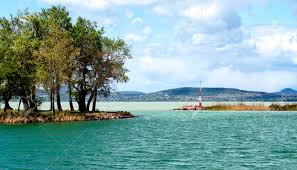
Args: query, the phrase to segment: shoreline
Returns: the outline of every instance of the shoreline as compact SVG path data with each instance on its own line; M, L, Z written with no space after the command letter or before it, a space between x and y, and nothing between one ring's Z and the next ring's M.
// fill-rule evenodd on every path
M218 105L208 106L203 108L203 110L212 111L274 111L270 106L260 105L262 104L254 105L238 104L232 105L224 104L220 104Z
M117 112L92 112L88 113L68 112L57 112L56 114L48 113L38 113L34 115L25 116L19 115L13 112L9 113L1 113L0 116L0 124L20 124L41 123L49 123L54 122L52 123L65 122L87 121L112 120L123 119L133 118L135 117L132 113L124 111L119 111Z
M286 104L284 105L275 103L268 106L269 105L259 104L251 104L253 105L245 104L230 104L222 103L224 104L219 104L208 106L202 107L202 109L199 109L198 105L185 105L179 108L175 108L174 110L180 111L193 110L212 111L297 111L297 104Z
M297 111L297 104L284 104L286 105L276 104L276 103L268 106L259 104L257 105L248 105L244 104L230 105L223 105L225 104L209 106L204 108L204 110L215 111Z

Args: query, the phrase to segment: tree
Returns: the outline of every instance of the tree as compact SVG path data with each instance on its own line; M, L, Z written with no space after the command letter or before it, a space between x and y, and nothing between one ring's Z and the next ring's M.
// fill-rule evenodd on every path
M95 109L96 100L98 91L102 94L108 94L111 89L109 84L115 81L124 81L128 80L126 75L127 69L124 68L124 63L126 59L131 58L130 52L129 48L123 40L113 40L103 36L104 32L104 29L97 30L96 23L93 23L88 20L82 18L78 18L77 22L73 29L73 35L76 48L79 49L79 55L75 58L74 81L73 87L75 88L77 94L76 99L78 103L80 112L84 112L89 111L90 102L93 100L93 112ZM86 103L86 95L90 95L87 106Z
M73 46L71 38L64 32L56 28L52 28L54 29L46 36L42 42L39 50L36 54L41 67L40 68L40 74L41 79L44 83L50 90L51 94L52 108L54 105L54 95L56 93L58 110L62 111L61 103L60 98L60 88L62 83L68 79L68 75L64 73L66 73L69 68L69 64L73 63L73 61L76 51ZM54 111L54 108L51 109Z
M38 13L20 12L16 17L6 18L0 18L0 93L5 104L5 110L10 109L9 102L13 96L19 96L24 106L26 113L30 114L37 109L36 90L38 86L46 90L49 94L51 102L51 110L55 112L55 96L57 102L58 110L62 111L60 92L61 85L68 85L69 100L69 104L72 111L74 110L72 102L72 96L73 94L79 106L79 112L88 112L93 102L92 111L96 108L97 95L108 95L112 89L111 84L115 82L126 82L129 78L126 76L127 70L124 65L126 60L131 58L129 46L122 39L111 39L103 35L105 30L97 28L97 24L86 19L79 17L74 25L71 23L71 19L68 12L65 7L57 6L52 6L50 9L43 9ZM87 102L87 96L90 96Z
M61 111L62 109L60 95L60 88L63 83L69 83L71 80L71 65L73 65L73 58L77 50L74 49L72 39L70 33L72 27L71 23L71 19L67 10L63 7L57 6L59 7L53 6L52 8L44 10L39 14L42 20L42 24L46 27L44 33L41 43L40 48L36 55L40 64L40 77L44 84L48 89L50 93L51 103L51 110L54 111L54 98L56 95L58 110Z
M123 40L119 39L111 39L107 37L102 37L102 47L101 51L97 51L97 54L94 56L91 67L91 84L92 88L91 95L88 102L88 111L90 104L92 98L93 104L92 111L95 111L96 105L96 100L98 94L106 96L109 94L111 89L110 84L113 82L124 82L128 81L128 77L126 76L127 70L124 66L125 61L131 57L129 48Z
M36 46L36 43L32 37L32 34L25 29L24 22L20 19L24 16L20 14L16 17L11 17L9 20L5 18L0 18L0 67L1 65L0 72L1 76L0 80L1 84L1 93L3 97L5 104L5 110L11 109L8 102L14 96L21 96L24 106L25 110L28 110L30 108L36 108L32 96L34 95L32 90L35 79L35 65L33 61L32 54Z
M75 65L73 86L76 92L75 97L81 112L87 112L86 103L86 97L90 91L91 87L90 84L90 80L89 73L90 75L91 64L92 60L95 55L97 50L101 50L101 32L96 30L96 24L92 23L88 20L79 17L73 29L73 36L75 44L75 48L80 49L78 55L75 60Z
M14 76L13 77L13 73L17 71L14 65L12 60L14 60L11 49L13 37L13 31L11 22L7 19L5 18L1 18L0 21L0 83L1 81L0 89L1 95L5 104L4 111L8 109L12 109L9 104L9 101L14 93L14 90L12 89L15 86L11 86L12 88L9 88L10 85L13 85L12 80Z

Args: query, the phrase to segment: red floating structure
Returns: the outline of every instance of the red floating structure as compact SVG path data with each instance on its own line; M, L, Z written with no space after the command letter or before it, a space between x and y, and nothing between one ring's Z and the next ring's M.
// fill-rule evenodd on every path
M180 108L173 109L176 110L203 110L202 99L202 95L201 80L200 82L200 89L199 93L200 92L198 100L198 105L187 105L183 106Z

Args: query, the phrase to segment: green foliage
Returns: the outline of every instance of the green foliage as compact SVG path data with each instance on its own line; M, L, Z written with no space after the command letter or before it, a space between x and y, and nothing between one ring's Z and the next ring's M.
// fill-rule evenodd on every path
M35 65L32 53L36 48L36 43L32 37L29 33L25 24L23 24L20 17L16 17L9 20L5 18L1 18L0 21L0 69L1 95L18 95L29 94L31 90L31 87L35 80L35 71L36 73Z
M53 95L58 95L61 85L66 84L70 85L75 89L73 93L76 97L80 107L80 111L86 111L84 106L87 94L92 94L96 96L98 94L108 95L112 89L110 85L115 82L125 82L129 80L126 74L128 70L124 66L126 60L131 58L130 48L122 39L112 39L104 36L104 28L98 29L97 24L81 17L78 18L75 24L72 23L69 13L65 7L59 6L53 6L36 13L29 13L28 11L20 12L16 17L6 18L0 18L0 95L3 96L7 104L12 96L22 96L26 98L30 95L36 104L38 100L35 96L35 86L41 86Z
M81 75L79 76L75 76L73 81L73 85L77 93L76 97L79 102L79 107L82 112L86 110L85 106L86 95L90 93L97 94L97 92L104 95L108 95L111 89L110 84L114 82L125 82L129 79L126 75L127 70L124 66L125 61L131 57L129 48L123 40L119 39L111 39L104 36L104 29L97 30L96 23L92 23L91 21L79 17L73 29L72 35L74 39L74 44L76 49L79 49L79 52L75 59L75 66L73 70L73 75Z

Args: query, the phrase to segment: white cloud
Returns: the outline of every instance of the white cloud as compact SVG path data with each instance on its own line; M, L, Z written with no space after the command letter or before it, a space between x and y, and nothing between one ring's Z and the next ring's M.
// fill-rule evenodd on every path
M158 5L154 7L153 7L152 11L156 14L163 16L171 16L172 14L169 10L169 9L164 6Z
M190 18L194 20L205 20L216 17L219 13L219 5L218 7L217 3L211 2L213 3L205 4L201 4L188 7L183 11L183 15Z
M268 70L244 72L229 65L215 68L213 69L209 68L199 69L199 61L192 59L192 61L187 60L190 58L172 57L173 58L164 57L166 58L158 57L145 56L136 60L130 70L138 70L131 73L131 81L127 86L133 86L136 90L147 91L148 89L161 90L171 88L187 86L198 86L198 83L201 79L206 87L218 87L237 88L245 90L253 90L271 92L275 92L280 90L285 87L292 87L297 86L297 76L294 72L282 70ZM145 85L144 82L148 82Z
M158 1L159 0L110 0L111 2L117 5L127 5L131 4L140 5L146 5L154 3Z
M206 42L207 40L207 36L205 34L197 33L192 36L192 41L194 45L200 45Z
M101 17L97 20L98 24L106 26L106 25L115 26L116 26L116 24L115 19L107 17L103 17L105 18Z
M140 25L143 24L143 19L139 17L134 18L131 22L132 24L136 24Z
M145 26L143 30L143 33L147 35L150 35L152 32L152 30L150 26Z
M144 40L146 38L143 36L131 33L130 33L126 35L125 40L129 42L140 42Z
M253 26L247 27L240 21L248 17L244 10L261 2L252 0L205 0L201 1L193 0L180 1L160 0L91 0L80 1L76 0L43 0L51 3L67 5L79 9L87 9L82 15L95 9L96 17L103 14L107 8L118 16L118 23L125 25L116 30L129 44L133 44L132 52L135 57L128 68L132 71L129 74L131 80L127 85L131 90L152 91L175 87L196 85L200 80L204 81L206 86L221 87L232 87L250 90L277 91L285 87L292 87L297 86L297 73L297 30L286 26L277 25ZM137 17L139 10L150 10L155 14L162 16L175 16L166 18L168 22L160 22L163 17L144 15L138 15L144 18ZM102 23L113 24L113 18L102 17ZM120 22L128 20L135 25L127 29L128 22ZM143 5L141 9L131 11L137 5ZM157 22L150 23L151 19ZM147 25L148 23L157 25ZM127 5L127 9L123 7Z
M273 26L263 26L255 27L250 31L252 35L251 36L250 43L255 46L259 53L265 56L278 56L282 54L283 53L287 52L295 54L297 57L297 29L289 29L282 26L277 26L271 25Z
M296 64L297 64L297 56L296 56L292 58L293 63Z
M132 11L128 11L127 10L126 15L128 18L133 18L134 17L134 13Z
M187 76L186 72L187 70L185 61L179 57L162 57L146 56L140 57L141 56L137 57L127 65L131 72L129 73L130 79L129 83L121 87L127 87L132 90L132 89L146 92L151 91L151 89L157 90L161 90L170 87L176 87L176 82L181 81L181 76L183 80L188 80L192 79L191 75ZM131 71L136 69L137 71Z
M249 72L243 72L239 70L233 69L229 66L225 67L221 67L210 71L205 82L208 86L225 87L234 87L247 90L256 90L260 91L275 92L281 89L279 88L296 86L297 75L295 73L287 71L271 71Z
M252 26L249 28L242 27L230 29L217 29L217 32L207 32L200 28L201 25L197 24L192 27L186 27L181 34L185 39L168 44L167 56L176 55L182 55L186 66L183 73L186 75L195 75L192 80L194 81L203 80L207 86L218 87L233 87L248 90L256 90L274 92L286 87L292 87L297 86L297 79L296 68L292 65L297 63L297 29L292 29L282 26L269 25L263 26ZM192 82L182 83L177 82L176 86L190 86ZM179 79L184 80L184 76L180 76Z
M74 7L77 9L83 9L83 8L87 10L89 9L92 10L105 10L105 9L113 6L132 5L146 5L154 3L158 1L159 0L41 0L51 4L61 4L69 6Z
M170 73L172 76L176 76L179 75L183 73L185 69L185 64L183 61L183 60L176 58L162 58L147 56L145 56L139 60L139 65L142 70L146 72L149 72L157 74L165 74L166 76L170 76Z
M129 33L125 36L125 40L127 40L129 42L142 42L147 39L148 39L152 32L151 28L149 26L145 26L142 31L143 32L137 33L139 34L133 33Z
M61 4L77 8L78 9L82 9L84 8L94 10L103 10L108 7L110 6L110 2L106 0L83 0L85 1L77 0L41 0L47 2L51 4Z

